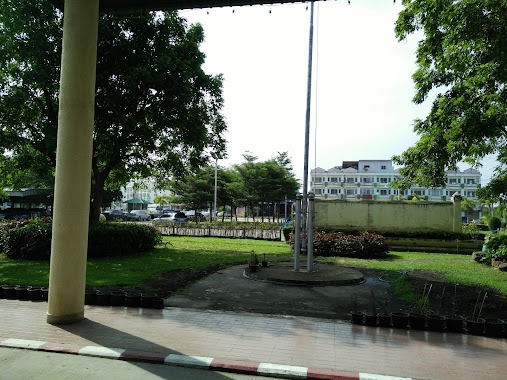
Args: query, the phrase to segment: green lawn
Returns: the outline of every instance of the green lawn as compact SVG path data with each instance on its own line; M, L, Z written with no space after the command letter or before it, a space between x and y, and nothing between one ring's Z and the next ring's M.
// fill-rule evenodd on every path
M97 287L115 287L134 286L145 280L158 278L161 274L175 269L194 268L202 268L212 264L232 265L238 263L247 263L251 252L261 255L266 254L270 261L287 261L292 259L290 248L286 243L255 240L185 237L164 237L164 242L151 252L126 258L96 259L90 260L87 265L87 285ZM404 271L419 270L431 271L438 274L443 280L453 283L475 285L495 289L507 295L507 273L474 262L469 255L414 253L410 252L392 252L385 260L370 260L339 258L319 258L319 260L350 266L372 268L382 270L395 276ZM44 286L48 284L49 263L33 261L13 261L0 254L0 284L12 284Z
M162 244L152 251L138 256L131 256L127 258L113 258L89 260L87 266L87 286L94 287L120 287L138 285L142 280L156 279L161 274L175 269L194 268L201 268L214 264L224 264L247 263L250 253L266 254L270 261L288 260L290 256L290 248L286 243L255 240L223 239L215 238L173 237L169 238L165 237ZM16 261L7 259L5 255L0 254L0 284L13 284L39 286L47 286L49 277L49 263L45 262L20 260ZM164 243L170 241L172 245Z
M494 268L474 262L470 255L444 254L407 252L391 252L386 259L369 260L346 258L327 258L323 260L349 266L372 268L389 271L402 271L420 270L431 271L439 275L443 281L459 284L463 284L480 286L495 289L503 294L507 294L507 272L502 272Z

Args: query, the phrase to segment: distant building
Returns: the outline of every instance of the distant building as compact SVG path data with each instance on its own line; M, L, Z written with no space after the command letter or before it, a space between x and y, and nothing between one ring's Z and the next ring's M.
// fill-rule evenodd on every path
M169 196L173 194L170 190L165 190L157 189L155 179L144 179L136 181L134 180L129 181L125 186L120 189L122 193L122 202L114 202L111 206L111 208L116 209L127 209L126 201L135 198L139 198L145 201L149 202L149 204L154 204L155 196Z
M326 199L360 199L393 200L403 197L409 198L415 195L429 201L448 201L452 195L456 192L476 202L477 198L477 190L481 182L481 173L472 168L462 171L446 171L445 186L436 188L428 188L420 186L413 186L407 190L401 191L391 186L394 180L402 178L398 169L394 169L391 160L360 160L358 161L344 161L341 166L337 166L327 170L321 168L311 169L311 190L317 198Z

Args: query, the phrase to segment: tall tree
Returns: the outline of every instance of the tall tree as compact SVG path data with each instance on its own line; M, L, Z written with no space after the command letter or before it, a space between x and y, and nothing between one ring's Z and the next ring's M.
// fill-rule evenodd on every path
M418 30L424 32L424 38L419 41L417 52L417 69L413 76L416 92L413 101L418 104L426 100L431 91L437 94L429 114L425 119L415 119L414 131L421 136L417 143L398 156L393 157L394 162L404 167L400 171L407 183L412 182L427 186L441 186L444 182L446 169L455 169L458 162L463 161L476 166L486 154L496 154L500 162L507 163L507 90L506 85L507 79L507 0L403 0L404 9L400 13L395 28L396 37L401 41Z
M100 18L97 65L96 99L92 175L94 193L91 199L91 220L98 220L105 189L117 189L130 178L154 176L162 183L172 176L182 176L188 168L196 168L207 163L207 152L214 148L225 152L223 135L226 125L222 113L222 77L207 75L202 68L205 56L199 49L204 37L203 28L198 24L189 26L176 12L158 13L139 12L132 14L104 15ZM62 15L45 0L0 0L0 140L1 148L12 151L14 156L27 146L54 166L55 161Z

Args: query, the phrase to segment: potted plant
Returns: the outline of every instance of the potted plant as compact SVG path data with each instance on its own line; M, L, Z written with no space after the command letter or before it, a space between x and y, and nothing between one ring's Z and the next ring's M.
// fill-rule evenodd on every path
M249 263L248 265L250 273L251 272L256 272L258 268L258 263L259 263L257 254L253 253L251 253Z
M266 254L263 254L263 259L261 263L262 265L262 267L268 267L268 262L266 258Z
M453 332L460 333L464 332L464 320L463 316L457 314L458 303L457 296L457 286L455 284L453 297L451 302L452 308L452 314L448 316L445 316L446 326L447 331Z
M386 292L383 299L382 304L382 313L378 313L378 324L383 327L391 327L391 315L389 311L389 301L390 303L389 297L387 292Z
M350 314L351 314L351 322L354 324L363 324L363 319L364 313L357 310L358 309L357 294L354 293L351 297L352 298L351 300L352 310Z
M476 312L479 301L480 301L481 291L479 291L477 299L475 304L473 313L472 318L468 318L465 320L466 324L466 329L469 334L480 335L484 335L485 325L485 319L481 317L482 308L484 304L484 302L487 297L487 292L484 294L481 306L480 305L479 311L476 318Z
M411 329L415 329L422 330L426 329L426 315L427 309L429 305L429 295L432 288L432 283L428 288L428 284L425 284L423 290L421 297L417 300L412 310L409 314L409 324Z
M373 326L377 326L377 316L376 303L376 299L374 291L372 289L371 294L371 308L372 308L370 313L366 312L364 314L364 324L366 325Z

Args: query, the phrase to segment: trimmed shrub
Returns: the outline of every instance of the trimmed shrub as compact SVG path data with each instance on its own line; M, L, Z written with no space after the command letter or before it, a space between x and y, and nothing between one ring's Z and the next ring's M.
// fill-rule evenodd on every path
M492 216L488 221L488 226L490 230L491 231L495 231L501 228L501 224L502 224L501 220L497 217Z
M151 226L132 223L99 223L90 225L88 240L88 258L94 258L129 255L149 251L162 241L160 233ZM52 224L46 221L37 220L23 224L17 223L11 223L0 230L0 249L11 259L44 260L49 260L51 251Z
M49 260L51 249L51 224L46 221L40 220L35 220L30 223L9 223L2 232L2 242L1 247L4 253L11 259L47 260Z
M314 235L314 256L331 256L350 257L370 259L373 258L383 258L388 254L389 250L384 238L380 235L367 232L360 232L359 235L348 235L340 232L334 233L319 232Z

